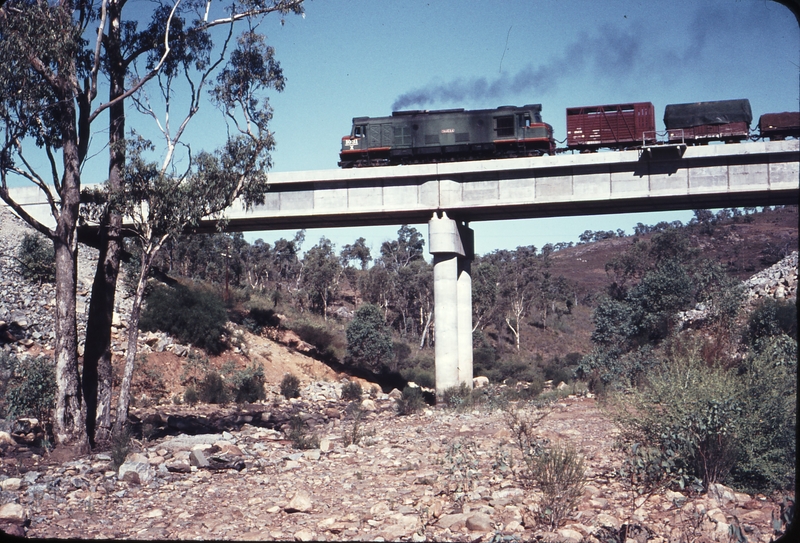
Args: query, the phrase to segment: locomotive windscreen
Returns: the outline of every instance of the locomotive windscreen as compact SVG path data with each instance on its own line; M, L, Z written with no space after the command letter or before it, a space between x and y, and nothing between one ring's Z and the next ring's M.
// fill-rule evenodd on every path
M744 122L749 125L752 120L752 114L749 99L731 100L667 105L665 109L664 122L667 129L687 128L705 125L712 125Z

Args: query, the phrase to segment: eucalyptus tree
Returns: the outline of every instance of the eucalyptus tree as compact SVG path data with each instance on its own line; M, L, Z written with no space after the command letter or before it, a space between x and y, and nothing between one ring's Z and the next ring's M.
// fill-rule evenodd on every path
M303 284L309 295L313 306L320 309L326 321L328 316L328 307L338 291L339 284L343 271L341 263L335 252L331 241L323 236L319 243L307 251L304 258L303 275Z
M165 103L174 95L162 93L182 77L187 80L180 92L186 94L189 114L179 126L162 125L169 133L166 155L173 155L191 118L201 105L206 79L227 60L245 65L247 58L233 58L248 51L242 47L231 50L235 28L245 26L245 39L256 40L263 38L257 31L261 18L271 13L302 13L302 0L247 0L217 7L208 0L155 0L145 14L140 3L126 12L127 0L9 0L0 7L0 113L3 133L0 151L1 197L27 222L54 241L57 266L56 354L58 387L55 432L58 443L85 445L94 430L95 411L100 439L107 437L110 424L111 374L110 329L121 244L121 214L112 206L106 206L100 220L98 243L100 256L92 292L84 367L83 391L79 386L75 308L75 270L81 175L92 136L107 138L109 192L120 190L126 163L126 105L138 95L137 109L156 118L143 92L151 86ZM49 228L35 220L8 196L8 177L27 180L40 188L47 198L57 226ZM249 74L240 73L229 80L228 97L218 96L220 105L249 86ZM248 121L263 125L270 112L264 108ZM30 157L29 142L42 149L40 163ZM106 88L109 98L97 104L99 90ZM268 71L278 64L267 61ZM107 118L108 126L97 126ZM213 59L212 51L221 52Z

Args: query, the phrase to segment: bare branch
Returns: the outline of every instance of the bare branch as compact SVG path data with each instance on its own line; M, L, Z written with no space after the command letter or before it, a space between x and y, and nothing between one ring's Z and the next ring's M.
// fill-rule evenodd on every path
M94 53L94 61L91 73L91 89L88 96L90 101L94 99L97 95L97 83L100 64L100 55L103 38L103 35L107 17L107 8L108 0L102 0L101 7L101 15L99 23L98 23L97 36Z
M169 43L169 33L172 21L176 11L182 0L177 0L170 13L166 26L164 37L164 41L165 51L154 68L147 74L143 78L138 80L130 89L113 100L100 105L89 117L90 123L100 114L106 109L117 103L126 99L132 95L145 85L148 81L154 77L159 73L171 50Z

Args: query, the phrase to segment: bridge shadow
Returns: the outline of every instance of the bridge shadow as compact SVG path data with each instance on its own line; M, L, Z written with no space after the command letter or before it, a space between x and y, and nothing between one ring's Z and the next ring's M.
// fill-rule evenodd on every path
M644 147L639 151L639 159L634 170L634 175L641 177L652 175L672 175L676 173L679 168L687 166L681 160L686 150L686 144L668 144L664 145L656 145Z

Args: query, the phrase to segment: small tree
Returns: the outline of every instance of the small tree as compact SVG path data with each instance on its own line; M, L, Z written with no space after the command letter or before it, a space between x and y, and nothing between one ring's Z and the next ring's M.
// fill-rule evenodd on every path
M356 312L353 320L348 327L346 332L347 342L346 360L353 365L378 373L385 371L391 363L393 358L393 346L391 332L384 322L380 309L376 306L371 304L364 304Z
M20 272L24 278L30 281L40 283L52 283L55 279L55 262L53 246L42 236L38 234L25 234L19 247L17 257Z

